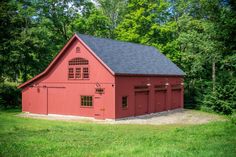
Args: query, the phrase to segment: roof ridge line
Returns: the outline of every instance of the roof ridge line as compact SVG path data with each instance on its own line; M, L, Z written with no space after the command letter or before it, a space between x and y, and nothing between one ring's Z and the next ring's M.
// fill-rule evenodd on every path
M105 37L100 37L86 34L82 34L78 32L77 32L74 34L81 35L82 35L95 38L108 40L113 41L124 43L134 44L137 45L149 47L157 49L156 47L149 45L147 45L139 43L135 43L130 41L126 41L115 39L113 39Z

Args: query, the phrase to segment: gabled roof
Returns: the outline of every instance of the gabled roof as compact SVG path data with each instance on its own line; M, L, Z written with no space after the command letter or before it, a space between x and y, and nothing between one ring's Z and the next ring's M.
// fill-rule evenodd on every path
M124 74L133 75L161 75L182 76L186 74L172 62L162 54L153 47L149 46L127 42L118 41L105 38L100 38L76 33L67 43L44 71L33 78L22 84L17 88L22 88L45 75L49 72L51 68L55 65L57 60L62 56L65 51L74 40L77 39L82 42L82 43L102 64L111 74L116 75Z
M128 42L124 42L105 38L101 38L85 35L80 34L76 33L82 41L101 59L115 74L133 74L140 75L138 74L145 75L171 75L182 76L186 74L166 57L155 48L151 46L147 46Z

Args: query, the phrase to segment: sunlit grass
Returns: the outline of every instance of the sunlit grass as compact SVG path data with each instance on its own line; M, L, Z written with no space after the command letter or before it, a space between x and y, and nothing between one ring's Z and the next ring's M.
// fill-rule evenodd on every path
M134 156L178 156L183 157L200 156L210 156L214 157L221 156L225 157L229 156L236 157L236 125L235 125L229 121L214 122L201 125L163 125L159 126L147 125L109 125L89 123L54 121L23 118L15 116L19 112L10 112L0 111L0 156L25 156L23 157L43 156L112 156L110 157L119 156L129 157Z

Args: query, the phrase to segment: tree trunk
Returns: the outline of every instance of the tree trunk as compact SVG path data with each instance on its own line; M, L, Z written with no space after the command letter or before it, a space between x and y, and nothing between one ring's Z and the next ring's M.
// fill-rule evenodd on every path
M63 25L62 32L65 39L66 41L67 39L67 35L66 24L64 22Z

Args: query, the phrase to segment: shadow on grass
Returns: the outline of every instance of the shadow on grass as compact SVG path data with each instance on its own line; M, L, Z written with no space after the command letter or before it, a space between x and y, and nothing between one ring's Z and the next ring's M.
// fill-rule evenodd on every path
M0 112L14 113L18 113L21 112L21 108L0 108Z

